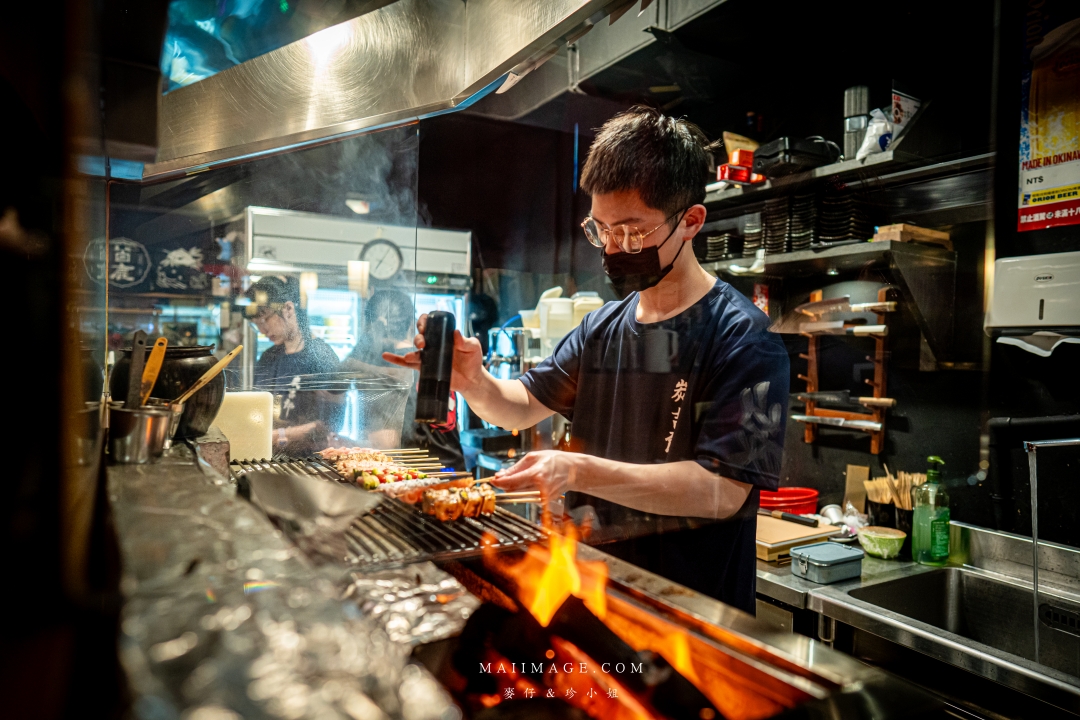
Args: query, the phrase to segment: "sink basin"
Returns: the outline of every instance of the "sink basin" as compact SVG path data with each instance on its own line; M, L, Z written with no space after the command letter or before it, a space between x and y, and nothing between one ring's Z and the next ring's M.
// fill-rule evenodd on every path
M1039 639L1039 658L1035 657L1033 621L1033 594L1030 589L958 568L944 568L852 590L848 593L851 597L993 648L1040 664L1074 676L1080 675L1080 636L1080 628L1069 628L1067 620L1062 630L1040 622ZM1040 592L1040 605L1048 605L1057 618L1080 616L1080 604Z

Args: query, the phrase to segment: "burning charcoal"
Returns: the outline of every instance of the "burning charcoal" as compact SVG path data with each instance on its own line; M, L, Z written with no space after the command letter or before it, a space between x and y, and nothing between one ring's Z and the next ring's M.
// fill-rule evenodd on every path
M639 693L647 691L645 676L658 677L663 671L653 671L651 664L607 627L604 623L589 611L581 600L572 596L566 600L552 620L549 629L553 634L570 639L584 652L591 657L615 664L631 665L640 664L648 667L643 668L643 674L628 674L619 678L620 682Z
M536 698L534 699L502 702L495 706L484 710L474 716L475 720L588 720L589 716L585 712L558 698Z
M636 663L642 665L642 672L619 675L618 681L640 695L647 695L658 710L672 717L683 717L688 713L695 714L704 707L716 712L711 702L688 680L676 671L659 655L648 651L636 652L585 607L584 603L576 597L569 597L555 615L548 629L560 637L571 638L578 647L592 658L597 658L616 666L621 663L627 666Z
M693 684L669 665L665 659L657 654L645 651L641 655L651 657L652 661L651 667L658 673L653 679L655 684L651 697L652 704L662 712L672 717L684 717L688 711L693 712L693 708L700 708L699 712L706 712L701 717L723 718L723 717L704 694Z

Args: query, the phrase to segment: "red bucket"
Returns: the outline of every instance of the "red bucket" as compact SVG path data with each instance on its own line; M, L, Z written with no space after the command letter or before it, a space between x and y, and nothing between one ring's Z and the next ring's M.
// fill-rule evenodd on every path
M774 492L762 490L760 494L760 508L770 510L776 510L796 514L812 514L816 512L819 493L815 489L799 487L783 487Z

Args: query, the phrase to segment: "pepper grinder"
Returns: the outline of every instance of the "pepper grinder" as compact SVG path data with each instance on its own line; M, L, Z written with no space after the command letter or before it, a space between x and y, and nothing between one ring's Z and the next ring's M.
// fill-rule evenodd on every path
M421 364L415 418L417 422L436 423L445 423L448 415L454 344L455 318L449 312L436 311L428 314L424 335L424 347L421 351Z

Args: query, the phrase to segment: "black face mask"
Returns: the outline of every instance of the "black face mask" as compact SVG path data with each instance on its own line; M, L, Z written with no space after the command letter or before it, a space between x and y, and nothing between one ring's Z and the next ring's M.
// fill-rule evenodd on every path
M610 285L620 299L624 299L632 292L638 292L654 287L669 274L686 243L682 243L675 257L666 267L662 268L660 264L659 251L673 235L681 222L681 218L675 227L659 245L643 248L640 252L634 254L622 252L611 254L602 251L602 263Z

